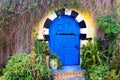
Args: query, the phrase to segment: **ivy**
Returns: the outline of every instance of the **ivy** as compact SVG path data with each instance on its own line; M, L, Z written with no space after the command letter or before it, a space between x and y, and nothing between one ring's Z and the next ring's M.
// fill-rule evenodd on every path
M107 46L108 52L107 51L108 54L107 55L109 59L110 61L110 59L113 54L112 54L114 50L116 43L116 36L117 38L119 31L120 33L120 20L116 19L117 15L112 13L106 16L101 16L97 18L97 25L103 29L103 33L104 32L106 37L108 41L107 40L108 48Z
M112 39L114 36L114 39L117 35L119 31L120 33L120 20L118 20L116 19L116 15L114 14L110 14L106 16L102 16L98 17L97 21L98 19L98 26L102 27L106 35L110 40L111 38L111 36L113 36Z
M6 45L6 43L11 39L7 38L2 42L0 44L0 48Z

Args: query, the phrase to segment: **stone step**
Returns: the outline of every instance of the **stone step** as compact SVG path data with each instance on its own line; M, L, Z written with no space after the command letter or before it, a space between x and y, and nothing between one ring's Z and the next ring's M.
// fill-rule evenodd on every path
M82 69L78 66L63 66L61 69L53 70L53 75L54 73L53 80L84 80L84 70Z
M77 76L73 76L75 77L68 77L64 78L54 79L55 80L85 80L85 78L83 77Z

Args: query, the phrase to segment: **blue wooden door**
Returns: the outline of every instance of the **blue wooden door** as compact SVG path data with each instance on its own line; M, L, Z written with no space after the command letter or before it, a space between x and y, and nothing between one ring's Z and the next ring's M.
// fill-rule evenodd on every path
M68 16L63 16L56 18L52 23L49 30L50 39L49 41L49 45L52 51L55 52L60 59L62 63L63 66L68 66L79 65L80 57L80 38L79 40L80 34L79 26L78 24L72 17Z

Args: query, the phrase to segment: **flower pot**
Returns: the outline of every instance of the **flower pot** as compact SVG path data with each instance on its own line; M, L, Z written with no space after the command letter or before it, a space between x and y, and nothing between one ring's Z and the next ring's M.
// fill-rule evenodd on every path
M56 70L58 67L57 59L50 59L50 68L54 70Z

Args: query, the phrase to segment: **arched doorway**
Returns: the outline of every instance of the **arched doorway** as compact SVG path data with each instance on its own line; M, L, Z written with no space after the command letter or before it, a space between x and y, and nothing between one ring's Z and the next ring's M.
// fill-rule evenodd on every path
M65 15L58 17L55 19L54 20L51 24L49 30L49 37L50 37L49 41L49 45L52 51L57 54L57 55L60 59L62 63L63 66L68 66L79 65L80 57L80 31L79 26L75 19L69 16Z
M86 24L86 22L83 16L78 12L71 9L63 8L61 9L60 9L56 11L54 11L49 15L48 16L45 21L44 24L43 32L43 36L46 41L48 41L50 47L53 52L55 52L60 59L64 67L65 66L70 66L79 65L80 63L80 46L84 44L88 39L92 40L91 36L89 39L89 34L87 31L88 27ZM66 46L64 46L64 43L69 44ZM90 29L92 29L91 27ZM62 49L61 48L62 45ZM61 50L59 50L60 48ZM90 31L91 33L91 30ZM73 53L74 52L76 53Z

